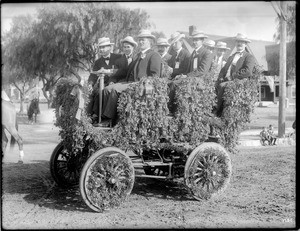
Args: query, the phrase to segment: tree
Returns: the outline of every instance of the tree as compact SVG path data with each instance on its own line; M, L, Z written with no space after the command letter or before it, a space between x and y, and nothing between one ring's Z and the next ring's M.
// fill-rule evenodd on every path
M33 44L31 40L32 24L33 18L28 15L26 16L19 16L14 18L12 22L12 29L3 36L2 53L3 65L2 74L9 84L13 84L18 90L20 94L20 112L24 114L24 103L26 94L30 90L33 79L33 74L31 70L31 64L29 58L30 54Z
M146 12L139 9L131 10L125 8L121 8L118 4L112 3L74 3L70 4L66 3L47 4L47 8L40 8L38 11L38 19L34 30L36 49L32 54L32 61L35 72L44 83L43 92L52 88L60 78L64 77L75 76L80 82L81 78L79 71L90 72L96 58L97 50L96 44L99 37L110 37L114 42L116 47L119 47L119 40L125 36L137 34L140 29L149 26L147 22L149 17Z

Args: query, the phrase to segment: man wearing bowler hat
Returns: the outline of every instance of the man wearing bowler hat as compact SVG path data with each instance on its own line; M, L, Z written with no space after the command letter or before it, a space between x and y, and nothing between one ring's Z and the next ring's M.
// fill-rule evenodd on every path
M253 74L253 70L255 65L255 59L253 55L246 51L247 44L251 42L245 35L238 33L235 38L236 42L236 53L235 53L229 57L227 62L220 72L218 79L219 84L217 87L217 93L218 101L216 111L216 115L221 115L223 108L223 104L224 100L223 99L224 91L229 81L236 79L240 79L241 80L247 78L251 78Z
M134 40L132 36L128 36L121 40L122 47L124 54L116 61L116 65L118 69L116 73L110 80L110 85L104 88L103 93L103 110L102 115L103 119L107 119L112 120L113 125L116 121L117 117L117 104L120 93L127 88L126 78L129 68L133 63L134 52L138 44Z
M211 67L212 62L213 58L213 54L206 49L203 45L204 39L208 37L208 36L203 33L202 31L194 30L191 36L193 43L194 48L195 48L191 55L188 66L187 71L187 76L191 76L202 77L208 73Z
M99 38L98 43L97 45L100 58L96 60L93 67L92 71L97 71L101 69L101 68L106 69L112 69L116 64L116 60L122 55L111 53L112 45L115 43L111 43L109 38L105 37L101 37L103 38ZM98 75L94 74L90 74L89 78L88 79L88 83L92 88L92 93L91 93L89 98L90 100L88 105L87 106L87 114L92 117L93 122L97 122L98 121L99 111L99 92L98 79ZM104 78L105 85L108 85L109 79L111 77L107 74Z

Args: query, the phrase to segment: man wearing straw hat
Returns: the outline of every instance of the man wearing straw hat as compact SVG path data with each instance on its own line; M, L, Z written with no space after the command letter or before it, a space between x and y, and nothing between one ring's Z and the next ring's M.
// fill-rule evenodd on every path
M171 79L173 79L177 76L184 75L187 71L190 55L188 51L184 48L182 46L183 42L183 38L185 38L185 35L178 32L175 32L175 33L171 35L170 42L172 46L174 52L172 54L172 58L171 58L169 63L173 70L171 77ZM169 98L168 107L170 111L170 113L175 113L176 109L175 96L175 88L176 82L172 81L168 84L169 92Z
M160 77L161 75L161 67L162 61L161 56L157 52L152 49L151 48L152 44L154 43L155 37L149 30L141 30L140 34L137 36L138 40L138 43L140 51L135 58L134 63L134 65L129 68L129 71L127 77L127 81L130 82L134 82L139 81L142 77L149 76L156 76Z
M216 61L219 71L223 68L226 62L224 58L224 55L226 51L230 50L231 49L227 47L227 43L220 41L219 40L215 46L216 54L216 55L214 59Z
M111 119L114 125L117 118L117 106L118 98L121 92L127 88L126 79L127 74L130 67L133 63L134 51L138 45L131 36L128 36L121 40L122 47L124 54L116 61L116 65L118 69L115 75L111 77L110 81L110 85L104 88L103 93L103 111L102 115L103 119Z
M215 49L215 42L213 40L207 39L203 42L204 47L209 51L212 53L214 53Z
M169 62L172 56L168 53L168 52L170 45L167 40L166 38L158 38L157 41L156 45L158 53L159 53L162 59L162 77L165 77L169 79L171 75L173 70L172 69L169 65Z
M98 39L98 43L97 45L100 58L96 60L93 67L92 71L97 71L103 68L104 69L113 69L113 68L116 64L116 60L121 56L118 54L111 53L112 45L115 43L111 43L109 38L105 37L103 37ZM91 116L94 122L98 121L99 107L99 97L98 84L97 79L98 81L98 75L94 74L91 73L88 79L88 84L90 84L92 88L93 89L91 94L90 95L90 100L88 105L87 106L87 114ZM107 74L104 78L105 85L108 85L109 79L109 75Z
M153 44L155 37L149 30L142 30L138 36L139 41L138 46L140 51L133 59L131 63L128 68L126 79L127 83L119 84L118 88L111 91L110 95L110 99L108 99L109 106L106 108L111 107L110 112L104 110L103 116L111 120L114 125L117 121L117 98L119 94L123 91L127 89L130 83L139 81L142 77L151 76L161 76L161 71L162 59L158 53L151 49L151 45Z
M213 54L206 49L203 45L204 39L208 37L208 36L203 33L202 31L194 30L191 36L191 37L193 41L194 50L190 58L187 70L187 76L191 76L202 77L208 73L211 67L212 62L213 58Z
M171 35L170 42L174 51L171 58L169 62L169 66L173 68L173 71L171 77L172 79L178 75L185 74L187 71L188 64L190 55L188 51L184 48L182 46L183 42L183 38L185 38L185 35L178 32L175 32L175 33Z
M214 48L215 48L216 53L214 58L213 62L215 66L215 71L214 80L216 81L218 78L220 71L224 66L226 63L226 59L225 61L224 55L226 51L230 50L231 49L227 47L227 43L220 41L218 41Z
M221 115L223 108L223 97L224 91L229 81L236 79L240 79L251 78L255 64L255 60L254 56L247 52L246 48L247 44L251 42L245 35L238 33L235 38L236 42L236 48L237 52L230 56L226 64L221 70L218 78L218 82L220 83L217 87L217 93L218 101L216 111L216 115Z

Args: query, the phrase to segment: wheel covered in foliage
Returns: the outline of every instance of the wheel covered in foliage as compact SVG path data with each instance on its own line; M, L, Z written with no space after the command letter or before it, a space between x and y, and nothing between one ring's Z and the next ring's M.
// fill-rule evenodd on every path
M59 186L64 187L72 186L78 184L80 175L80 165L78 159L75 155L71 155L64 146L62 141L56 147L53 152L50 159L50 169L51 175L54 180Z
M134 173L134 168L131 160L124 152L117 148L113 147L107 147L99 150L90 157L85 164L81 172L80 179L80 192L83 199L88 206L93 210L97 212L101 212L110 208L120 205L127 197L131 193L134 183L135 174Z
M225 149L220 145L216 143L211 142L207 142L202 144L193 150L189 156L187 161L185 165L185 183L188 188L195 199L199 200L206 199L206 200L215 197L224 191L229 183L231 175L232 170L230 157Z

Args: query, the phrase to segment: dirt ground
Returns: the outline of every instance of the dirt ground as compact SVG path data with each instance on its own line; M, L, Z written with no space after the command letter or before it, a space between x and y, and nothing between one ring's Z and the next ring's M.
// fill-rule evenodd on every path
M293 228L297 225L295 220L296 202L295 188L296 154L295 146L285 146L239 147L239 153L231 156L233 168L233 172L229 186L221 196L213 200L205 201L197 201L191 197L180 180L173 182L160 180L136 178L133 190L127 201L118 207L102 213L96 213L90 210L81 199L78 187L66 189L59 188L54 182L50 175L49 162L51 154L59 140L58 129L51 124L20 124L19 129L24 138L25 164L17 164L18 151L16 147L5 156L2 162L2 227L8 229L83 229L96 228L100 229L113 228L213 228Z

